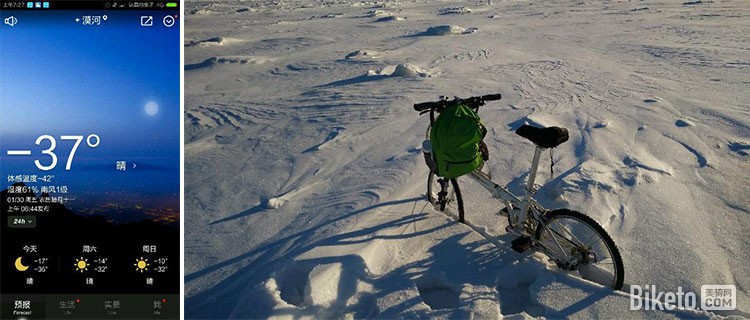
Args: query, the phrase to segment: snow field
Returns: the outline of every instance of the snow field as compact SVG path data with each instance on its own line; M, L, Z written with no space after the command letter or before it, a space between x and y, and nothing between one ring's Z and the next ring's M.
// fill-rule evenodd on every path
M523 123L568 127L572 138L553 152L554 176L549 175L549 154L545 153L539 173L539 199L546 207L569 207L593 217L612 235L624 258L627 285L655 285L670 292L680 287L697 293L703 284L735 284L738 289L738 311L717 314L748 316L750 279L750 213L748 161L750 146L750 114L747 108L750 64L749 9L742 1L687 3L663 1L619 2L597 1L330 1L290 1L187 2L186 14L186 195L186 317L191 318L514 318L706 318L712 314L693 311L629 311L630 297L559 271L541 255L519 255L509 249L513 237L504 233L505 219L496 214L503 207L467 178L459 179L467 206L467 219L493 241L431 209L423 198L427 174L420 148L429 119L417 116L411 105L443 96L503 93L503 100L489 104L479 112L490 131L485 139L492 155L487 165L495 181L520 193L534 152L530 143L511 132ZM399 21L378 21L390 17L405 18Z

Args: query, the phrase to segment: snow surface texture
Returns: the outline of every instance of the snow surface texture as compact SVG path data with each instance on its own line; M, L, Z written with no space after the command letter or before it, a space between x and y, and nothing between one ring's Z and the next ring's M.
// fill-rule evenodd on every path
M572 138L554 151L555 177L550 179L547 154L540 168L538 198L547 207L569 207L594 217L613 236L624 258L627 285L655 285L662 291L698 291L703 284L736 284L739 310L718 314L747 316L750 311L750 112L750 8L745 1L540 1L280 1L188 2L186 24L186 189L185 194L186 314L187 318L500 318L639 318L706 317L712 314L692 311L629 311L629 294L613 291L561 272L538 254L517 254L508 248L513 237L504 233L505 219L495 214L502 206L467 178L460 179L470 222L501 245L499 249L470 228L434 211L424 200L427 171L420 148L429 119L416 116L411 104L449 95L503 94L503 99L479 110L490 131L485 139L492 154L488 166L495 180L520 193L534 151L530 143L511 132L525 122L568 127Z

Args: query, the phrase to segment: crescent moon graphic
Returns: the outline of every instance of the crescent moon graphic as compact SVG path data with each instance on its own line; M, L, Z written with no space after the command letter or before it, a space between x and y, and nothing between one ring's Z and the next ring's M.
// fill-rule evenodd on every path
M15 267L17 270L22 272L27 270L30 267L28 266L24 266L22 263L22 257L18 257L15 261Z

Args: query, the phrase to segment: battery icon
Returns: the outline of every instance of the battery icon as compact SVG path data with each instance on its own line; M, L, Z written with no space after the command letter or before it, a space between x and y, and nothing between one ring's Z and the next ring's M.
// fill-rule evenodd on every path
M175 8L177 7L177 3L173 2L168 2L166 5L167 8Z

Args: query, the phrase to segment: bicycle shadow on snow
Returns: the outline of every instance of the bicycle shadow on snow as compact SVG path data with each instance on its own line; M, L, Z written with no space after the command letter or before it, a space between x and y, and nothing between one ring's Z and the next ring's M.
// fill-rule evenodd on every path
M470 231L465 231L448 237L429 249L427 258L407 263L382 275L372 274L367 263L360 255L349 255L299 260L293 261L292 265L276 276L281 298L291 306L278 308L266 316L326 318L348 316L355 318L423 318L428 317L469 318L472 314L471 305L482 300L496 301L495 293L488 292L473 292L464 288L468 285L492 288L495 284L495 268L505 263L501 257L504 253L482 241L463 243ZM331 265L339 266L335 273L338 277L335 289L330 290L333 285L319 289L313 287L326 283L322 281L315 281L313 276L318 268ZM336 297L328 300L334 301L329 305L315 305L309 295L316 292L336 292ZM381 310L377 303L395 293L403 294L404 299ZM436 229L453 226L455 222L447 222ZM357 291L363 287L370 287L365 291Z
M433 318L466 319L478 315L495 318L524 312L531 317L545 316L554 318L569 317L612 295L614 290L592 285L562 273L548 270L538 261L506 249L500 249L482 240L466 240L472 231L463 231L442 240L428 250L427 258L408 263L381 275L374 274L369 270L367 261L357 254L300 260L295 261L275 278L278 282L279 296L290 305L276 309L266 316L328 318L348 317L359 318ZM539 304L538 296L550 294L569 294L573 292L582 298L567 305L563 303L550 306ZM323 281L315 281L316 267L338 265L336 283L326 285L331 278L325 276ZM318 292L336 292L336 298L329 297L330 304L316 304L310 296ZM395 293L406 297L381 309L377 304ZM363 287L371 288L364 291L358 291ZM489 314L494 309L500 313ZM315 289L322 284L323 288Z
M293 258L318 246L329 246L356 243L358 241L370 241L357 239L384 229L397 227L424 219L425 213L410 214L398 219L377 226L365 228L360 230L336 235L316 241L312 239L322 227L350 218L365 212L383 207L418 201L424 197L383 202L361 209L353 211L307 229L273 241L236 257L226 260L203 269L186 275L185 282L189 283L233 264L238 263L246 259L254 259L249 264L235 272L224 280L199 294L192 297L186 298L186 316L201 318L226 318L231 316L231 310L241 301L236 294L244 289L260 289L259 287L271 274ZM435 230L426 230L397 237L406 238L416 235L428 233Z
M424 197L416 197L414 198L406 199L394 201L390 201L376 204L362 209L356 210L326 222L274 241L257 249L248 252L239 256L232 258L195 272L185 275L185 282L191 282L201 277L243 260L254 256L259 253L266 252L270 249L280 248L285 241L296 239L296 242L307 240L313 235L315 231L326 225L335 223L360 214L364 212L382 207L417 201ZM257 213L264 210L255 210L257 206L230 217L228 218L234 218L240 215L248 215L248 212L253 213ZM219 221L208 223L213 225Z
M376 288L373 292L383 295L393 291L395 285L408 284L409 288L415 285L410 281L394 281L389 279L408 279L412 269L426 269L438 260L433 258L406 264L398 269L374 280L362 258L357 255L349 255L294 261L296 257L315 248L329 246L342 246L379 240L383 241L411 239L451 226L456 226L452 220L423 230L411 227L428 218L428 213L418 210L417 204L424 196L401 200L385 202L355 211L333 220L275 241L239 256L187 275L185 281L190 282L244 259L254 260L208 290L186 299L186 317L191 318L224 318L241 316L266 317L272 305L277 303L262 295L264 282L278 273L289 272L283 281L294 283L306 279L313 265L339 264L342 271L337 290L338 296L334 301L345 301L356 293L353 284L363 281L372 282ZM363 229L332 236L306 244L316 230L325 225L371 210L411 202L416 203L411 213L405 212L402 217ZM357 317L369 317L381 312L367 306L368 302L376 301L377 295L368 298L366 294L358 297L358 302L353 307L335 312L348 312L353 308ZM301 304L304 300L299 293L295 294L294 290L281 286L282 298L292 305ZM329 311L313 306L307 306L301 310L295 307L292 311L299 315L308 313L320 316ZM376 234L382 230L407 227L402 234L390 235ZM256 306L250 306L238 314L233 310L247 301L249 295ZM475 272L477 266L463 262L460 266L470 273ZM290 286L300 292L304 291L304 285ZM455 257L445 257L440 260L456 261ZM453 246L465 250L466 246L457 244ZM421 303L422 299L414 299L412 304ZM438 256L446 250L436 250ZM293 248L287 252L282 251L289 247ZM374 310L369 313L362 310ZM395 306L389 309L398 310Z
M468 318L473 314L472 306L479 303L497 303L505 314L523 312L535 316L546 314L546 308L536 304L528 294L523 301L513 300L515 292L528 292L534 280L516 283L514 287L503 283L526 271L522 268L503 275L500 271L520 264L524 267L532 266L540 272L549 272L537 261L510 250L510 235L499 236L498 240L508 244L507 249L499 249L484 240L466 241L466 237L474 232L467 229L445 239L430 248L427 253L401 253L407 256L428 256L423 259L406 263L382 275L373 274L364 258L357 254L351 254L296 260L302 254L316 248L405 240L411 241L445 228L461 226L449 219L428 229L418 230L419 222L435 217L438 213L416 209L424 196L380 203L347 214L327 222L272 242L239 256L187 275L185 281L190 282L245 259L254 260L210 288L185 300L186 318L213 318L287 316L333 317L352 314L355 318L433 317ZM318 229L328 224L368 211L411 202L416 203L411 213L406 212L399 218L370 227L331 236L306 244ZM554 313L556 315L572 314L606 296L603 290L600 295L595 292L575 305ZM404 299L380 309L377 302L397 292L408 294ZM276 283L276 298L269 292L268 282L272 278ZM404 229L400 234L377 234L394 227ZM325 303L319 303L320 296L313 293L317 291L336 293L327 295ZM319 282L311 273L326 273ZM278 297L288 305L279 304ZM321 291L315 286L324 285Z

